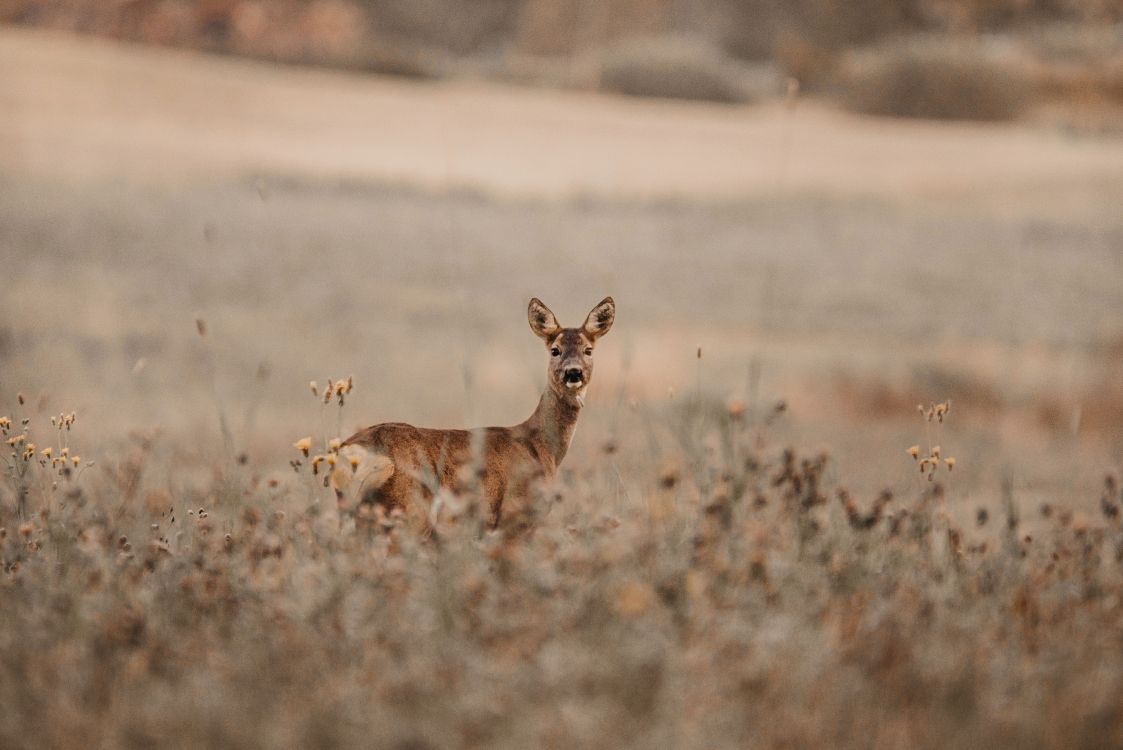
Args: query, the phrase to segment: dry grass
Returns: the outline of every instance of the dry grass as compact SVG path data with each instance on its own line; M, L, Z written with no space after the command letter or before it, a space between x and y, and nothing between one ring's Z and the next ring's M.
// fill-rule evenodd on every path
M531 537L506 545L469 523L447 527L439 543L421 543L404 530L337 513L314 478L225 459L197 464L173 444L141 437L115 443L103 465L76 477L32 456L29 479L6 482L0 508L0 743L9 748L151 745L253 747L781 747L1115 746L1123 740L1123 656L1116 635L1123 624L1123 540L1117 479L1105 480L1098 515L1020 508L1016 495L960 524L949 510L967 500L952 471L878 498L854 496L831 478L831 458L778 449L764 420L749 423L743 413L690 402L667 411L643 409L634 417L648 426L644 452L607 446L599 459L567 468L559 485L540 498L543 515ZM100 439L80 419L69 437L72 450ZM51 441L52 428L32 418L29 439ZM26 486L28 512L19 516L13 497ZM638 479L622 493L620 472ZM901 471L914 471L902 444Z
M919 215L899 206L802 200L745 207L503 204L472 195L430 196L386 188L262 182L207 191L97 193L23 181L36 203L0 196L6 246L23 248L27 282L5 296L3 383L26 383L25 404L4 390L15 437L25 416L36 451L0 484L0 746L165 745L259 747L703 747L720 746L1061 747L1120 741L1120 628L1123 604L1118 487L1103 482L1113 437L1051 435L1043 455L1024 433L999 450L993 444L1018 388L1041 395L1057 371L1019 353L999 392L962 374L986 357L950 353L932 334L933 321L986 320L981 336L1077 336L1098 358L1077 361L1107 378L1118 362L1118 344L1092 346L1102 317L1050 313L1085 303L1043 283L1065 247L1069 277L1082 278L1107 309L1118 309L1101 269L1118 217L1105 212L1094 229L1034 215L1042 267L975 211ZM285 464L303 458L291 442L312 434L317 449L361 420L402 418L445 424L474 400L469 423L525 417L538 364L519 311L479 303L486 294L450 294L445 244L451 236L478 255L454 274L458 288L514 297L545 270L559 288L576 287L598 261L624 295L619 328L605 341L591 400L560 483L538 499L543 513L532 536L505 546L466 517L429 545L369 514L340 515L316 477ZM903 284L912 317L894 317L893 355L872 357L872 370L918 357L895 342L912 337L942 365L916 369L905 394L873 414L850 387L816 406L794 383L825 378L830 342L799 367L799 348L765 357L763 385L726 407L722 394L743 392L743 346L720 320L738 320L746 279L771 266L753 299L771 301L757 324L778 347L829 320L858 372L856 339L878 330L899 302L883 290ZM1019 308L1015 319L977 313L1008 252L1021 258L1019 295L1046 309ZM836 270L874 264L868 250L887 236L902 237L897 264L827 284ZM702 310L715 338L676 354L683 311ZM356 370L346 414L323 404L323 375ZM953 396L956 411L938 427L915 417L915 394ZM41 453L47 444L95 464L67 477ZM78 399L79 420L63 434L48 419ZM673 263L682 237L702 238L691 266ZM930 482L907 452L944 460ZM665 260L644 275L615 273L654 256ZM783 257L745 257L743 247L776 247ZM947 279L931 272L931 248L939 246ZM692 274L706 284L675 287L672 277ZM464 368L464 391L447 386L456 367ZM788 410L772 409L772 393L791 399ZM306 382L319 377L315 409ZM645 238L628 255L623 238ZM835 455L798 446L835 445ZM480 345L449 355L465 338ZM547 243L528 256L528 237ZM160 425L128 434L124 424Z

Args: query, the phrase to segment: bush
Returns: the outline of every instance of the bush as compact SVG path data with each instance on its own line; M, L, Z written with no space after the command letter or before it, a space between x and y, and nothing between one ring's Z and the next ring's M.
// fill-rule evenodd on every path
M843 58L839 80L842 104L851 110L869 114L903 117L999 121L1013 119L1023 112L1032 101L1034 90L1030 71L1023 65L994 53L978 43L955 40L915 37L853 53Z
M629 41L604 53L601 59L599 84L601 89L628 95L722 102L745 102L749 97L738 65L711 45L700 41L662 38Z

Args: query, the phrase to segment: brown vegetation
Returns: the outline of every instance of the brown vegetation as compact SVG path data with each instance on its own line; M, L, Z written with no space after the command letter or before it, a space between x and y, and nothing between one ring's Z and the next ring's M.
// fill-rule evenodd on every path
M601 58L599 66L599 87L606 91L636 96L676 98L720 102L745 102L749 95L735 65L721 55L717 49L703 43L669 38L659 39L637 39L606 51Z
M448 526L439 545L423 542L391 514L376 525L337 510L316 481L275 476L260 466L215 465L213 479L200 481L156 468L172 446L133 441L109 465L78 474L35 451L26 480L6 476L0 508L0 740L4 747L160 744L256 747L682 747L881 746L922 748L1116 745L1123 740L1122 664L1116 636L1123 623L1123 499L1116 476L1103 481L1099 516L1050 512L1039 522L1011 494L993 522L982 509L970 527L952 520L951 506L965 501L949 464L938 479L866 499L829 480L831 458L774 448L765 429L734 409L711 417L688 406L667 424L693 425L689 444L660 428L655 447L680 451L683 469L668 483L649 461L642 496L614 504L614 453L564 476L531 535L510 546L468 524ZM21 427L19 411L3 430L55 442L37 418ZM152 502L122 501L117 467L135 461L131 492ZM70 447L93 440L79 419ZM27 486L27 508L17 510L14 492ZM902 449L901 472L915 472Z
M850 55L844 62L840 74L843 102L849 109L868 114L937 119L1009 120L1021 115L1029 106L1035 93L1025 61L1005 59L974 43L935 38L920 40L913 38L894 42L887 46Z

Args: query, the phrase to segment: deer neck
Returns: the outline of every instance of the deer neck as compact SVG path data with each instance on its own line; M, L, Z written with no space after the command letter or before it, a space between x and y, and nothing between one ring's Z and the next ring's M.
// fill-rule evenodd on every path
M551 387L547 386L535 411L525 423L531 433L540 441L548 454L554 457L555 466L560 464L567 452L574 433L581 408L580 400L560 397Z

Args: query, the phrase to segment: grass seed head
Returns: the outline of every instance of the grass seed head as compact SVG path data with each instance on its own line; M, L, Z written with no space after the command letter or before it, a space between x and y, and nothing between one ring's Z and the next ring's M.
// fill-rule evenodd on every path
M303 454L303 456L308 457L309 455L312 444L312 437L305 437L293 443L293 446Z

